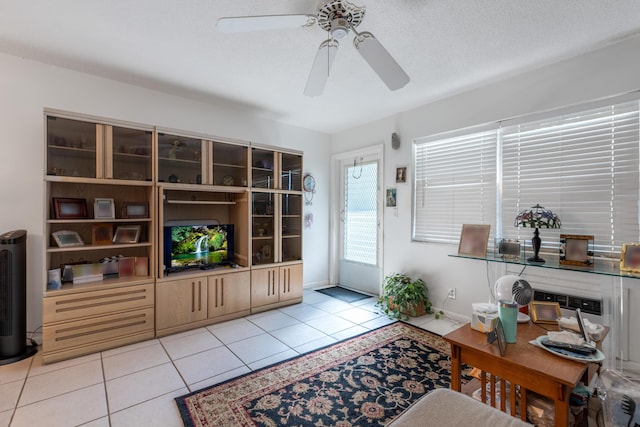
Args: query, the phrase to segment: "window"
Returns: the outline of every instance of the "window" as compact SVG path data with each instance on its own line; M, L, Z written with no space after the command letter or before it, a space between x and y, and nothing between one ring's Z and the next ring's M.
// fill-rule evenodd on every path
M540 204L557 214L562 222L562 229L542 230L543 248L558 248L560 234L594 235L596 255L611 255L620 253L622 242L638 240L639 125L638 102L634 101L502 128L502 211L503 237L529 240L532 234L530 229L518 229L512 225L518 211Z
M372 265L377 265L378 246L377 237L378 215L377 211L378 169L378 164L375 162L356 166L347 167L345 173L344 203L345 209L343 214L344 226L344 260Z
M499 237L530 241L533 230L514 227L514 219L519 211L539 204L555 212L562 221L562 230L542 230L543 248L558 249L559 234L594 235L596 256L618 255L622 242L640 241L639 216L639 161L640 129L639 102L635 100L528 122L495 124L493 130L450 138L422 138L415 141L414 151L415 181L413 238L418 241L458 243L461 223L489 223Z
M415 179L413 240L443 243L457 243L460 236L461 225L465 223L488 224L495 224L496 176L496 130L442 139L424 139L416 141L414 148L414 161ZM496 227L492 227L492 237Z

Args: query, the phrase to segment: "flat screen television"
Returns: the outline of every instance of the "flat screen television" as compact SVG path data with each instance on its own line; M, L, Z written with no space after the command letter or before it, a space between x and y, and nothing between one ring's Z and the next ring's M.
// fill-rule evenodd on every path
M234 255L234 228L232 224L215 225L197 224L187 225L168 225L164 227L164 264L166 272L172 272L192 268L212 268L218 265L224 265L233 263Z

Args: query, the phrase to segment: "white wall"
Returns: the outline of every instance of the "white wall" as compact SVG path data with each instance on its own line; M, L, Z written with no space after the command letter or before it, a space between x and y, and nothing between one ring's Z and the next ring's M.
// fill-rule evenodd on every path
M247 110L223 102L213 105L194 101L48 65L0 54L0 146L2 150L2 162L0 168L0 231L26 229L28 233L28 272L27 276L28 300L28 329L33 330L41 324L42 271L45 267L42 254L44 212L49 203L44 197L44 149L43 108L51 108L115 119L285 147L305 151L305 172L314 173L317 184L313 207L305 207L305 213L314 212L314 226L304 233L304 279L306 287L326 283L328 279L328 214L330 139L324 134L284 125L258 117Z
M457 300L446 300L445 309L468 316L472 302L488 301L489 295L488 285L495 280L496 273L482 262L447 257L458 251L454 246L411 242L412 184L395 185L395 168L400 165L411 165L412 139L498 120L562 107L640 89L640 37L635 37L593 52L481 87L332 136L332 154L385 142L385 187L397 187L398 216L391 208L385 208L384 229L384 273L407 272L424 278L428 285L432 301L436 307L442 306L448 288L457 287ZM390 148L391 132L397 132L401 139L401 147L397 152ZM409 167L408 182L413 177ZM640 361L640 345L636 352ZM487 281L487 267L491 277ZM638 318L634 318L632 324L637 324ZM639 236L630 236L631 241ZM405 90L412 90L409 84Z

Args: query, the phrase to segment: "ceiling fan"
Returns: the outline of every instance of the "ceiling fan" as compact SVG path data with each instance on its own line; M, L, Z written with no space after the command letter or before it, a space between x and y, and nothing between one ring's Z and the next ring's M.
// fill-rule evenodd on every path
M369 32L359 32L355 29L361 24L365 14L365 7L358 7L345 0L324 0L320 5L315 15L298 14L294 15L267 15L232 17L220 18L217 23L218 30L228 33L315 26L315 24L328 33L329 38L321 43L315 58L304 92L308 96L317 96L322 94L332 65L339 46L339 40L347 36L351 30L355 35L353 42L356 49L391 91L403 88L411 79L378 40Z

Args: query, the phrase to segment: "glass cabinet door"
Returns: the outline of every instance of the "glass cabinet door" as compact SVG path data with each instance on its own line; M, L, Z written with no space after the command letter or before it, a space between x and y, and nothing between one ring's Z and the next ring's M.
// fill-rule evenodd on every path
M274 189L276 184L274 181L275 177L274 171L275 163L275 152L256 148L252 148L252 187L257 188Z
M276 232L275 227L275 195L270 193L252 193L252 265L257 265L270 263L274 263L274 236Z
M213 153L212 185L217 185L243 187L247 187L247 176L248 148L244 146L215 142L214 140L212 149Z
M49 175L98 178L97 163L97 140L98 126L94 123L47 116L47 174Z
M302 191L302 156L298 155L284 153L282 154L281 169L281 189L292 191Z
M295 194L281 194L281 246L281 261L285 262L298 260L302 260L302 196Z
M112 178L116 179L146 181L152 181L152 132L143 130L125 128L114 126L111 128L112 160Z
M160 133L158 135L158 181L163 182L193 184L202 184L202 152L204 144L202 140L197 139Z

